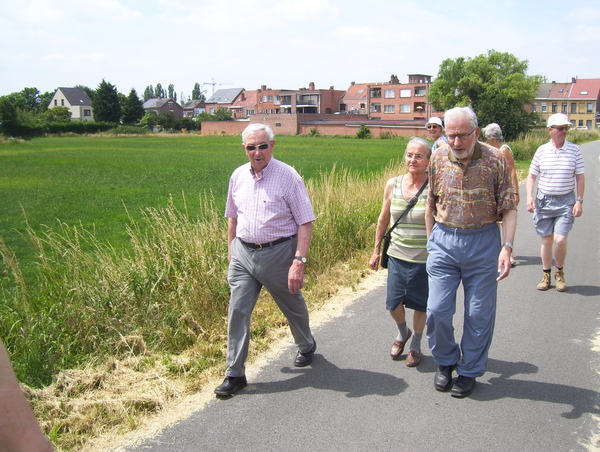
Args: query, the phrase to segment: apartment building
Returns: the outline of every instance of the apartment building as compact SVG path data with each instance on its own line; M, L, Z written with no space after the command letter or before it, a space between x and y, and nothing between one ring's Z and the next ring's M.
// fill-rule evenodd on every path
M588 129L597 128L600 124L600 79L584 79L572 78L571 82L561 83L554 82L540 84L536 99L533 105L533 111L539 114L542 124L546 124L548 117L555 113L563 113L569 116L570 121L574 127L587 127Z

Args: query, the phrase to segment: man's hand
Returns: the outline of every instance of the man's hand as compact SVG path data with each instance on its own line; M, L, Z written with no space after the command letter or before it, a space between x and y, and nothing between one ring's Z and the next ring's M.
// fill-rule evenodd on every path
M304 281L304 268L305 264L298 260L294 259L288 273L288 287L291 294L296 293L302 289Z
M509 246L503 246L499 255L498 262L498 271L499 275L496 281L500 281L508 276L511 268L510 255L512 251Z

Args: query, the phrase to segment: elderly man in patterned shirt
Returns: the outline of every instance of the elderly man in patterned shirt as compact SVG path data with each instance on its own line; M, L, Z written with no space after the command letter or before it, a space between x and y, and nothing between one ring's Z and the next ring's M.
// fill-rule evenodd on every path
M312 235L312 223L315 217L307 191L300 175L290 166L273 158L274 134L270 127L262 124L250 124L242 134L243 147L250 162L236 169L230 179L225 216L228 220L229 265L228 278L231 294L228 318L228 336L225 381L214 390L218 396L230 396L247 385L244 362L247 358L250 338L250 318L262 287L266 287L287 319L294 339L299 349L293 365L297 367L308 366L312 361L317 346L311 332L307 307L301 292L304 280L304 268Z
M585 185L584 162L582 154L578 146L565 139L571 123L565 114L554 114L548 118L548 130L551 136L551 141L539 147L532 160L527 181L527 210L534 213L533 220L536 231L542 238L541 251L543 278L537 286L538 290L544 291L550 289L552 257L554 253L555 267L556 290L563 293L567 288L563 267L567 252L567 236L573 226L574 218L582 215L582 208ZM537 195L534 198L534 187L537 181Z
M475 379L485 373L495 320L497 295L497 282L508 276L511 266L510 257L516 224L516 207L510 173L505 158L499 150L478 141L480 131L475 113L469 107L459 107L447 111L445 115L446 131L449 144L438 149L430 163L429 171L430 185L426 215L426 225L429 238L427 248L428 252L427 269L429 277L429 294L427 314L427 334L432 355L439 367L434 380L434 386L439 391L450 391L453 397L463 398L472 393L476 383ZM453 323L458 285L462 282L464 289L464 324L460 347L455 341ZM502 245L497 221L501 218L505 241ZM458 377L453 385L452 373L456 368Z

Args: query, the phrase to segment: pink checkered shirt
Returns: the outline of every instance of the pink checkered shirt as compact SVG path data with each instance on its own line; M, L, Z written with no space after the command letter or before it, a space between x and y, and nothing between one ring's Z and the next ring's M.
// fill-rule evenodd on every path
M270 162L263 170L260 178L256 177L249 162L236 169L230 178L225 217L230 218L237 218L237 225L236 236L246 242L253 243L265 243L296 234L298 230L298 226L316 220L306 188L301 177L294 168L272 157Z

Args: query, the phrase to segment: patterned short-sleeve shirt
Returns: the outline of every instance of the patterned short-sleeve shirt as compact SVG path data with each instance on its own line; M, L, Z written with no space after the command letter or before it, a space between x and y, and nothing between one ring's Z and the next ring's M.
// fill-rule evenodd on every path
M477 142L474 151L471 162L466 168L457 161L449 146L440 147L430 161L429 172L430 184L429 188L428 205L433 209L435 220L451 228L468 229L483 227L493 223L501 219L501 213L506 210L515 210L516 206L511 178L505 158L499 150L484 143Z

